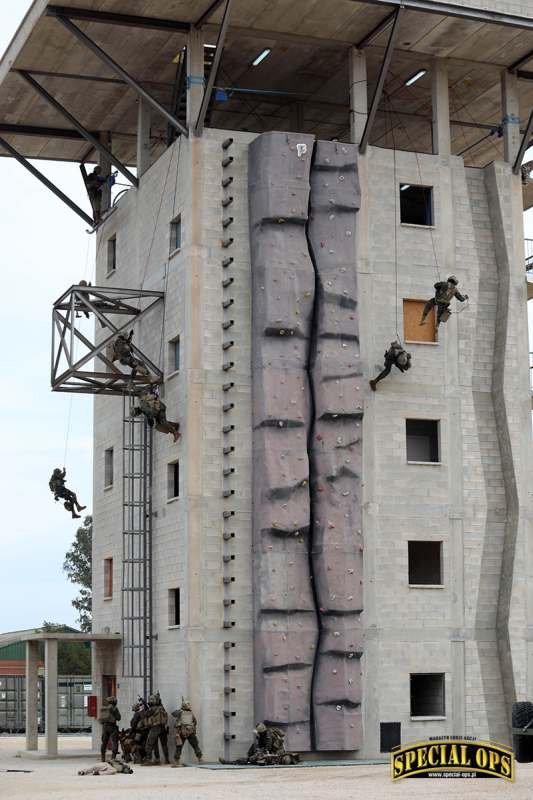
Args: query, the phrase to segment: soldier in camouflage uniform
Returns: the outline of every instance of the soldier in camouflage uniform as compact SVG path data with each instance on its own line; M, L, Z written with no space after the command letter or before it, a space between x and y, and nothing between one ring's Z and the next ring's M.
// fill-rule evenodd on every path
M144 414L150 427L154 427L160 432L172 434L176 443L180 437L179 424L166 419L166 406L160 399L156 390L153 388L142 392L139 396L139 405L133 408L132 413L135 417L140 414Z
M75 513L75 508L79 511L83 510L87 507L80 505L74 492L66 488L66 483L65 479L66 473L66 469L55 468L49 481L49 489L53 492L55 501L64 500L64 505L65 509L71 512L73 519L77 519L81 516Z
M188 701L182 700L181 708L171 713L175 720L175 734L176 746L174 758L176 762L171 766L176 767L181 767L181 754L184 743L188 741L194 751L199 763L203 762L202 753L197 736L197 721L195 716Z
M269 727L263 722L259 722L254 731L255 739L248 751L247 757L230 761L219 758L220 763L225 764L250 765L262 766L267 765L294 764L299 762L299 755L296 753L290 753L285 751L284 742L284 734L279 728Z
M148 371L138 358L134 355L131 343L133 336L133 329L127 336L119 333L112 343L111 358L112 362L118 361L121 365L130 367L132 371L131 375L134 377L139 374L146 377L149 375Z
M101 761L105 763L105 757L108 743L111 739L112 749L112 758L116 760L119 747L119 733L117 723L122 718L117 707L117 699L114 697L108 697L103 703L98 720L102 726L101 751Z
M446 322L452 314L449 310L451 302L454 297L461 302L468 300L468 295L463 295L457 290L458 280L455 276L451 276L445 281L440 281L434 284L435 292L435 296L425 304L419 325L424 325L428 315L436 305L437 311L436 325L439 326L441 322Z
M163 706L159 697L155 695L151 695L148 699L148 710L144 712L143 719L141 723L143 727L148 728L148 734L145 747L145 758L142 762L142 766L155 765L159 765L160 763L158 748L158 741L160 740L162 729L166 728L168 721L168 716ZM166 758L166 763L169 763L168 754L168 749L165 754Z
M411 366L411 357L410 353L406 352L399 341L394 341L384 355L384 369L376 378L369 381L372 390L376 392L376 384L390 374L392 366L396 366L401 372L407 371Z

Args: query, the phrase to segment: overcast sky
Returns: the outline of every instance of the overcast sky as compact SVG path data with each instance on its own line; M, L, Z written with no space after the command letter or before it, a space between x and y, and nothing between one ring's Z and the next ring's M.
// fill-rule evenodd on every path
M78 497L92 509L92 399L86 396L51 393L50 386L51 303L71 285L83 278L93 278L95 236L87 236L85 223L12 159L0 158L0 263L1 289L0 340L2 348L2 372L0 400L0 439L2 447L2 479L0 485L1 532L0 583L0 632L38 626L45 620L73 624L77 616L70 603L77 589L65 579L62 569L64 555L75 535L76 524L60 503L55 503L47 485L53 467L67 465L69 486L78 492ZM77 165L37 162L37 167L89 212ZM0 54L4 51L31 2L27 0L10 0L0 3ZM532 212L527 213L526 236L533 238ZM71 417L67 442L69 412Z

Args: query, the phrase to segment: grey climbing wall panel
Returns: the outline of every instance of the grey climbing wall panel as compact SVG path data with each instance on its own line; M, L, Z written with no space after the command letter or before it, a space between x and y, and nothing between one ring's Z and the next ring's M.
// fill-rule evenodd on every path
M254 498L255 693L256 717L284 728L288 747L297 750L354 750L361 744L360 677L362 582L360 495L362 397L359 376L355 266L355 215L360 202L354 147L333 143L316 143L311 135L272 133L260 135L249 147L249 192L253 298L252 315Z

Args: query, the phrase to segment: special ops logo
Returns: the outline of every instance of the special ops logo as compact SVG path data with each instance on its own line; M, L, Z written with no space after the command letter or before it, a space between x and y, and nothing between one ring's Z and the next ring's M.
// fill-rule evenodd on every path
M414 743L394 749L391 753L391 776L393 781L411 777L446 778L501 778L510 782L514 781L515 764L513 750L494 742L477 741L451 737Z

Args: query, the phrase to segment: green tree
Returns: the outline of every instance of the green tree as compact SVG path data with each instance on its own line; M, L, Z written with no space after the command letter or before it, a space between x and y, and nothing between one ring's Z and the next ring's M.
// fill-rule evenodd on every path
M58 675L91 675L91 651L89 642L77 641L60 641L58 644ZM42 632L59 633L74 633L79 632L74 629L65 625L44 621L40 629Z
M83 632L90 632L92 627L92 532L93 526L92 515L84 518L83 525L78 528L75 540L66 554L63 565L63 569L71 582L81 587L78 595L72 602L73 607L78 611L78 621Z

